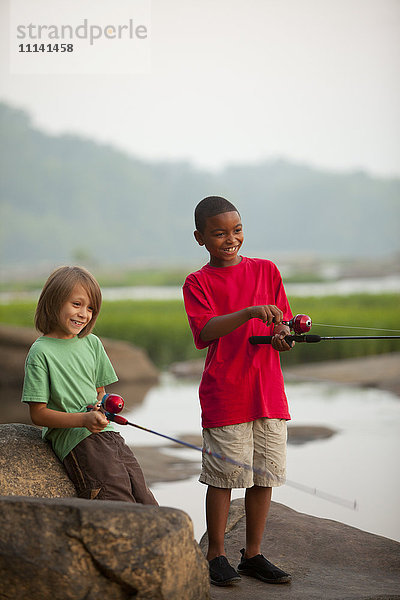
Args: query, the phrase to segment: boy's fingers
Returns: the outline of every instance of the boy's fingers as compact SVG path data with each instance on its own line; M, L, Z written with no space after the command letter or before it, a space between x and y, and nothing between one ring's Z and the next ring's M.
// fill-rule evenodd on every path
M267 308L266 313L267 318L266 323L269 326L273 324L274 320L274 315L270 309L268 308L270 307L265 307Z
M283 343L285 347L285 349L290 349L292 348L294 343L293 341L289 343L289 342L285 340L285 337L283 337Z
M283 332L279 334L275 334L272 339L273 340L273 344L272 345L276 350L281 351L289 350L293 347L294 343L295 342L288 343L285 338L286 334Z
M103 413L99 411L97 411L93 413L95 418L95 422L96 426L102 426L103 429L108 423L108 421L107 419Z
M270 324L269 321L271 319L271 315L268 310L268 308L267 306L263 306L263 311L264 315L263 322L267 324L268 325Z
M279 324L281 323L283 318L283 314L281 310L277 307L273 305L269 306L267 305L263 307L265 311L267 316L267 325L271 325L272 323Z
M275 324L279 324L282 322L283 318L283 313L278 307L274 306L270 308L273 310L273 321Z

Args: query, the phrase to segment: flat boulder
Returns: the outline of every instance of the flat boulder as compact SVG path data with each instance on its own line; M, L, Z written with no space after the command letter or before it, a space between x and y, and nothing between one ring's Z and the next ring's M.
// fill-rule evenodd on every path
M243 575L240 582L229 588L229 600L259 600L264 597L270 600L400 600L400 543L390 539L368 533L332 520L323 519L300 513L281 504L272 502L262 544L262 552L271 562L293 575L291 584L271 585ZM226 536L227 557L235 568L240 560L240 549L244 546L245 534L245 516L243 499L236 499L231 504ZM211 600L217 600L227 597L227 588L211 587ZM206 533L199 544L205 554L207 546Z
M78 499L73 485L67 475L62 464L42 437L38 427L16 423L0 425L0 598L14 598L20 600L124 600L132 599L177 600L207 600L209 596L208 566L194 537L192 522L184 512L176 509L127 503Z
M176 509L118 502L85 500L76 498L50 499L7 497L0 497L0 597L22 600L134 600L209 600L208 566L193 535L192 523L185 513Z

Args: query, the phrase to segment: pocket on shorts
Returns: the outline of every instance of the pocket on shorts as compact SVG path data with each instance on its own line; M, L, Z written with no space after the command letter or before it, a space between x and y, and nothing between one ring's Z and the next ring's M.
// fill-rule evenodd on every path
M284 476L286 469L286 452L287 430L287 424L285 419L268 419L266 424L267 430L267 446L268 468L277 476Z
M276 433L274 434L282 435L286 430L286 436L287 434L287 427L286 420L284 419L268 419L267 422L267 430L273 434Z

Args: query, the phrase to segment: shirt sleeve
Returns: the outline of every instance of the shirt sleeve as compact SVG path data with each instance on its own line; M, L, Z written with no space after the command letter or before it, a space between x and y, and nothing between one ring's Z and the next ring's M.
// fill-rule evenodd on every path
M209 320L216 316L206 295L201 287L197 282L191 281L189 276L183 287L183 293L185 308L187 314L190 327L191 328L196 348L203 349L209 346L212 341L203 341L200 336L202 330Z
M36 357L34 360L30 358L29 353L25 363L25 373L22 396L22 402L39 402L47 404L50 397L50 384L48 371L44 364L40 364L40 358Z
M275 269L275 291L276 289L275 303L282 311L284 320L289 321L293 317L289 302L287 298L282 279L281 275L276 265L274 265Z
M100 339L94 336L96 340L97 346L97 361L96 376L96 380L95 384L96 388L105 386L118 381L118 378L113 367L109 358Z

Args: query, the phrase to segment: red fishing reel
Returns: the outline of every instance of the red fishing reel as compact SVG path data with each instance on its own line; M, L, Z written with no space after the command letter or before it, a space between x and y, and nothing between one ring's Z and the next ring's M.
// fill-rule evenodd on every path
M105 415L109 421L117 422L117 424L124 425L128 424L128 420L117 413L122 411L124 407L124 401L122 397L117 394L108 393L103 396L101 403L102 408L105 412Z
M111 393L106 393L103 397L101 401L101 406L106 413L118 414L123 410L124 406L124 400L120 395Z
M294 331L295 334L301 334L309 332L311 328L312 324L312 320L308 315L302 314L298 314L289 321L283 321L284 324L289 326L290 329Z
M109 421L113 421L121 425L125 425L129 423L126 418L119 415L118 413L122 411L124 407L124 401L122 397L117 394L107 393L102 397L101 403L101 407L103 410L105 415ZM94 409L93 405L89 405L86 411L90 411Z

